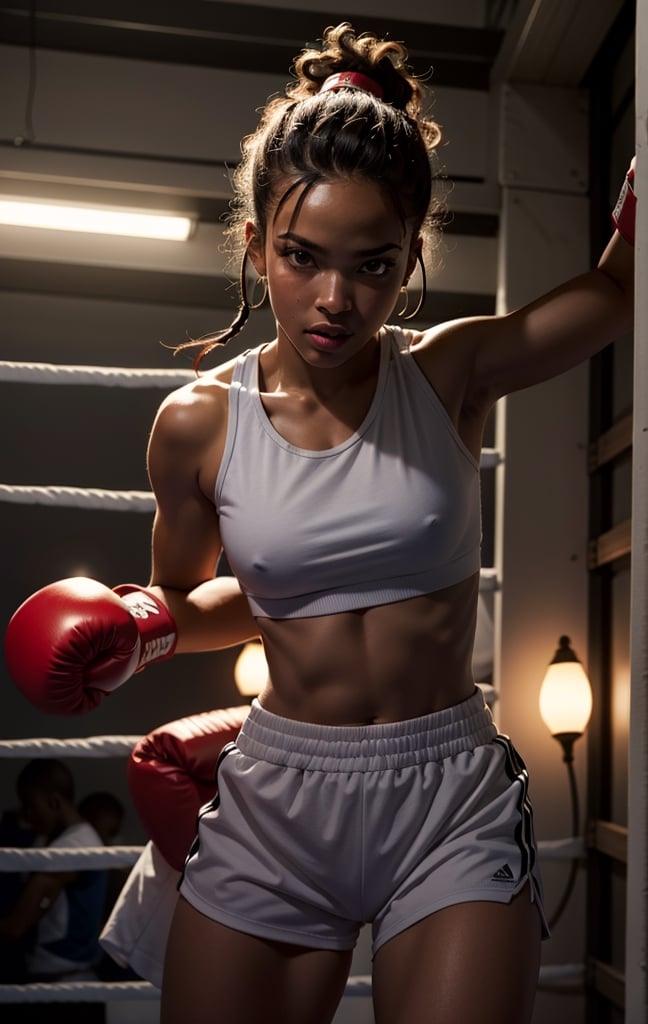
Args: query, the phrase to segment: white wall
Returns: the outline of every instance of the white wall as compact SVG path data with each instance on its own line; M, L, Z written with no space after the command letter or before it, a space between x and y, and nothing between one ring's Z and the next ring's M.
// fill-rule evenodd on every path
M571 835L571 809L567 776L560 748L540 719L538 704L540 686L561 634L569 634L575 651L585 660L587 645L587 527L588 523L587 422L588 369L583 365L562 376L505 398L500 409L498 436L504 457L500 483L502 500L496 549L502 584L495 608L499 642L496 678L500 699L496 714L499 727L514 740L529 768L531 796L538 840L558 839ZM501 230L499 307L502 312L513 309L589 267L586 149L587 104L576 90L511 85L503 88L500 148L500 179L503 185ZM543 950L543 964L583 963L584 940L583 877L565 913ZM539 991L534 1019L535 1024L559 1020L582 1021L583 1005L581 998L548 995ZM566 863L543 863L547 915L557 906L570 865ZM576 774L584 798L586 739L576 744Z

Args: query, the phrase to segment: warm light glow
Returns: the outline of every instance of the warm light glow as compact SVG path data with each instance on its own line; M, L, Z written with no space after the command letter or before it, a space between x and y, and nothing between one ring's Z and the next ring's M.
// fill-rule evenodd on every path
M121 209L77 206L64 203L52 203L23 201L11 199L0 199L0 223L8 225L80 232L143 237L182 242L188 238L192 228L192 222L189 217L157 213L134 212Z
M589 721L592 709L592 695L590 683L581 663L576 660L550 663L541 687L539 702L541 715L552 735L563 733L583 734Z
M248 697L257 696L265 686L268 678L268 667L262 643L257 641L251 641L244 646L236 661L234 669L234 677L237 688L242 695Z

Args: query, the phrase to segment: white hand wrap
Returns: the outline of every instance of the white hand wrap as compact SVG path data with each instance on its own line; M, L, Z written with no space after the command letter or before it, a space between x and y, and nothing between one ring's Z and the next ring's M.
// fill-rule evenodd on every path
M633 159L612 214L612 221L616 229L629 244L634 245L635 241L635 227L637 198L634 189L635 170L634 172L635 159Z

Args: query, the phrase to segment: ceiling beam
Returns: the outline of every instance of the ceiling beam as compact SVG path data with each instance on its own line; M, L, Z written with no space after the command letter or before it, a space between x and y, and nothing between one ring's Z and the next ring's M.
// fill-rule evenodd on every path
M29 0L0 5L0 38L4 43L149 60L279 74L286 74L296 54L305 46L316 44L326 25L348 20L343 14L300 11L227 2L205 3L198 0L148 2L144 0L94 0L90 8L86 0L40 0L34 11ZM415 73L428 76L432 68L435 85L487 89L489 74L503 35L500 30L397 20L369 15L353 16L354 28L405 41Z
M520 0L506 32L492 70L492 82L523 82L570 87L579 87L612 25L624 5L624 0Z

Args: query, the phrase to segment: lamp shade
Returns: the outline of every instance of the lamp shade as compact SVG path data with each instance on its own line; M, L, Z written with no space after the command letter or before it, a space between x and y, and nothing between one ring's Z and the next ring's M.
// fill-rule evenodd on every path
M239 691L243 696L250 697L257 696L264 687L268 679L268 667L264 651L263 644L259 641L249 641L243 648L236 661L234 668L234 680Z
M569 637L562 636L554 658L549 665L541 687L539 701L541 715L552 735L568 734L581 735L585 730L589 721L592 709L592 693L590 683L581 663L571 648Z

